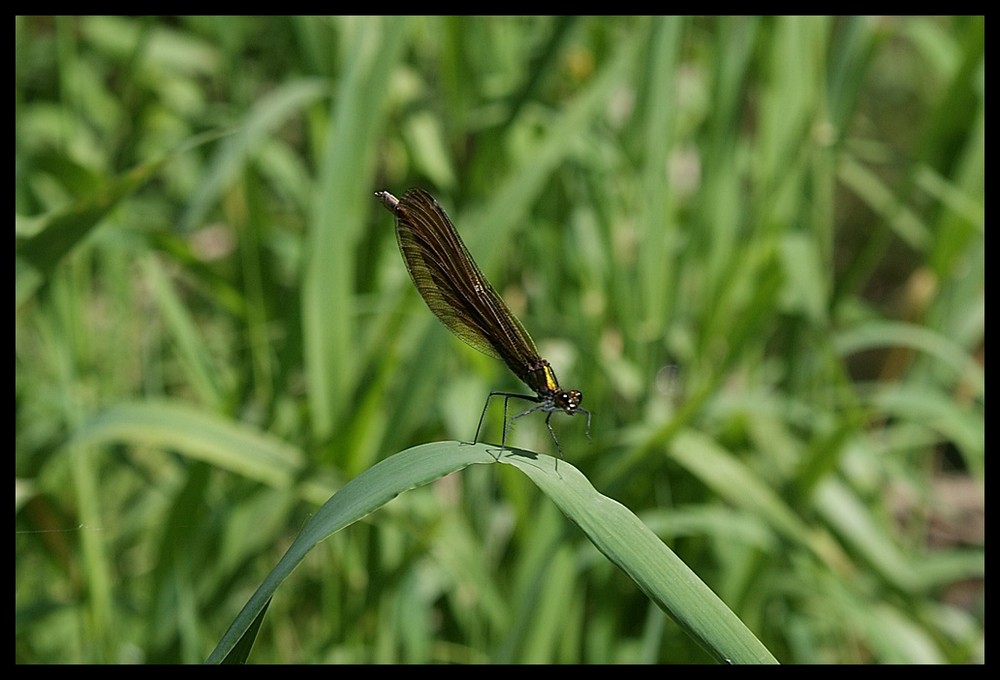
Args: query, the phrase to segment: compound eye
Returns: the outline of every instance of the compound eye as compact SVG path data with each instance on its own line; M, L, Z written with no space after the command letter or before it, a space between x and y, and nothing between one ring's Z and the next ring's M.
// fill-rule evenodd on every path
M557 405L567 413L572 415L577 410L582 399L582 393L577 390L570 390L570 391L558 393Z

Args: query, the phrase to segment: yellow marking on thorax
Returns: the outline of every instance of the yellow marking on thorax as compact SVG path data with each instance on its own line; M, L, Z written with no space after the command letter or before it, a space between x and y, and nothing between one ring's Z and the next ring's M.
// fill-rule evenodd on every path
M547 363L543 367L546 387L550 392L554 392L560 389L553 371Z

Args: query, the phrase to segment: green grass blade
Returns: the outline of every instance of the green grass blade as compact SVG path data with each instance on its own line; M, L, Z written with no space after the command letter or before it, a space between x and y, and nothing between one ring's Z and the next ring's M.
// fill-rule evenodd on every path
M718 660L729 663L777 663L773 656L722 601L637 517L625 506L599 493L577 468L549 456L518 450L502 455L499 461L513 465L526 474L588 537L600 551L630 576L645 594Z
M526 474L588 537L600 551L634 579L640 589L718 660L730 663L772 663L777 661L742 622L657 536L623 505L597 492L584 474L564 461L520 449L501 454L499 462L513 465ZM496 450L487 446L444 442L414 447L382 461L343 486L310 520L282 558L240 612L207 661L215 664L229 657L236 645L248 645L247 634L281 583L319 542L376 510L401 493L473 464L495 462Z
M277 488L289 488L306 463L300 450L252 427L241 425L182 403L162 400L122 403L108 408L81 425L70 440L71 445L98 445L121 442L161 447L179 451L189 457Z
M349 57L343 77L337 89L331 117L331 131L319 161L319 171L307 242L307 254L302 284L303 327L313 429L318 438L328 437L351 404L350 393L358 371L353 348L357 346L355 304L351 294L356 264L353 248L363 233L366 217L372 209L372 186L376 141L385 113L385 100L389 93L389 77L400 55L407 18L391 17L383 20L361 22L345 32Z
M16 258L16 298L18 306L32 295L39 285L50 277L57 264L87 238L120 201L134 192L159 171L167 158L162 158L143 164L113 179L93 194L37 219L26 229L30 234L17 236L15 248Z
M308 522L283 557L243 608L208 659L208 663L219 663L229 655L234 647L245 642L245 633L252 625L277 588L313 547L326 538L378 509L404 491L423 485L474 463L492 463L494 459L485 445L474 446L450 442L421 445L402 452L382 461L349 482L328 500Z
M270 598L269 598L244 634L226 656L221 663L225 665L233 665L244 664L249 656L254 641L265 616L270 603Z

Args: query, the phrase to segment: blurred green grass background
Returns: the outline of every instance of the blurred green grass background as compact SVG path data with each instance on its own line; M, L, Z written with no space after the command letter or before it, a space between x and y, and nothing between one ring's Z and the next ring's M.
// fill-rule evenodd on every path
M408 280L387 214L371 194L422 186L444 205L481 266L532 334L566 388L580 388L594 416L591 444L579 419L552 418L567 456L597 487L641 516L783 662L982 662L984 655L984 18L19 18L16 25L16 662L200 662L315 508L347 480L403 447L437 439L469 440L488 390L518 388L503 365L461 344L432 317ZM251 662L701 662L711 660L510 466L476 466L409 493L320 545L274 596ZM516 445L553 453L543 418L524 418L511 432ZM499 441L500 409L487 421L487 441Z

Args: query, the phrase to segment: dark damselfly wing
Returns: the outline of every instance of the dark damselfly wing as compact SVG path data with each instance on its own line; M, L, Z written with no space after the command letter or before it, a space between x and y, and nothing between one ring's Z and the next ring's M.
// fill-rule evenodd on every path
M396 216L396 232L399 246L414 284L430 309L455 335L476 349L504 361L514 374L539 394L551 389L538 369L542 360L528 332L482 273L447 215L434 198L424 190L414 188L409 190L393 206L391 193L379 192L379 197Z
M400 200L386 191L375 192L377 196L395 216L397 240L407 268L418 291L434 314L456 335L471 346L489 355L503 360L514 374L534 391L535 396L499 391L491 392L482 412L476 434L477 440L490 399L495 396L504 396L505 425L501 447L505 445L507 432L513 420L538 410L547 413L545 423L561 455L562 450L550 423L552 413L562 411L569 415L583 412L587 417L587 433L589 438L591 413L580 406L583 396L579 390L562 390L548 361L540 357L531 337L480 270L445 212L431 195L421 189L409 189ZM532 407L507 420L507 405L510 398L522 399L535 403Z

